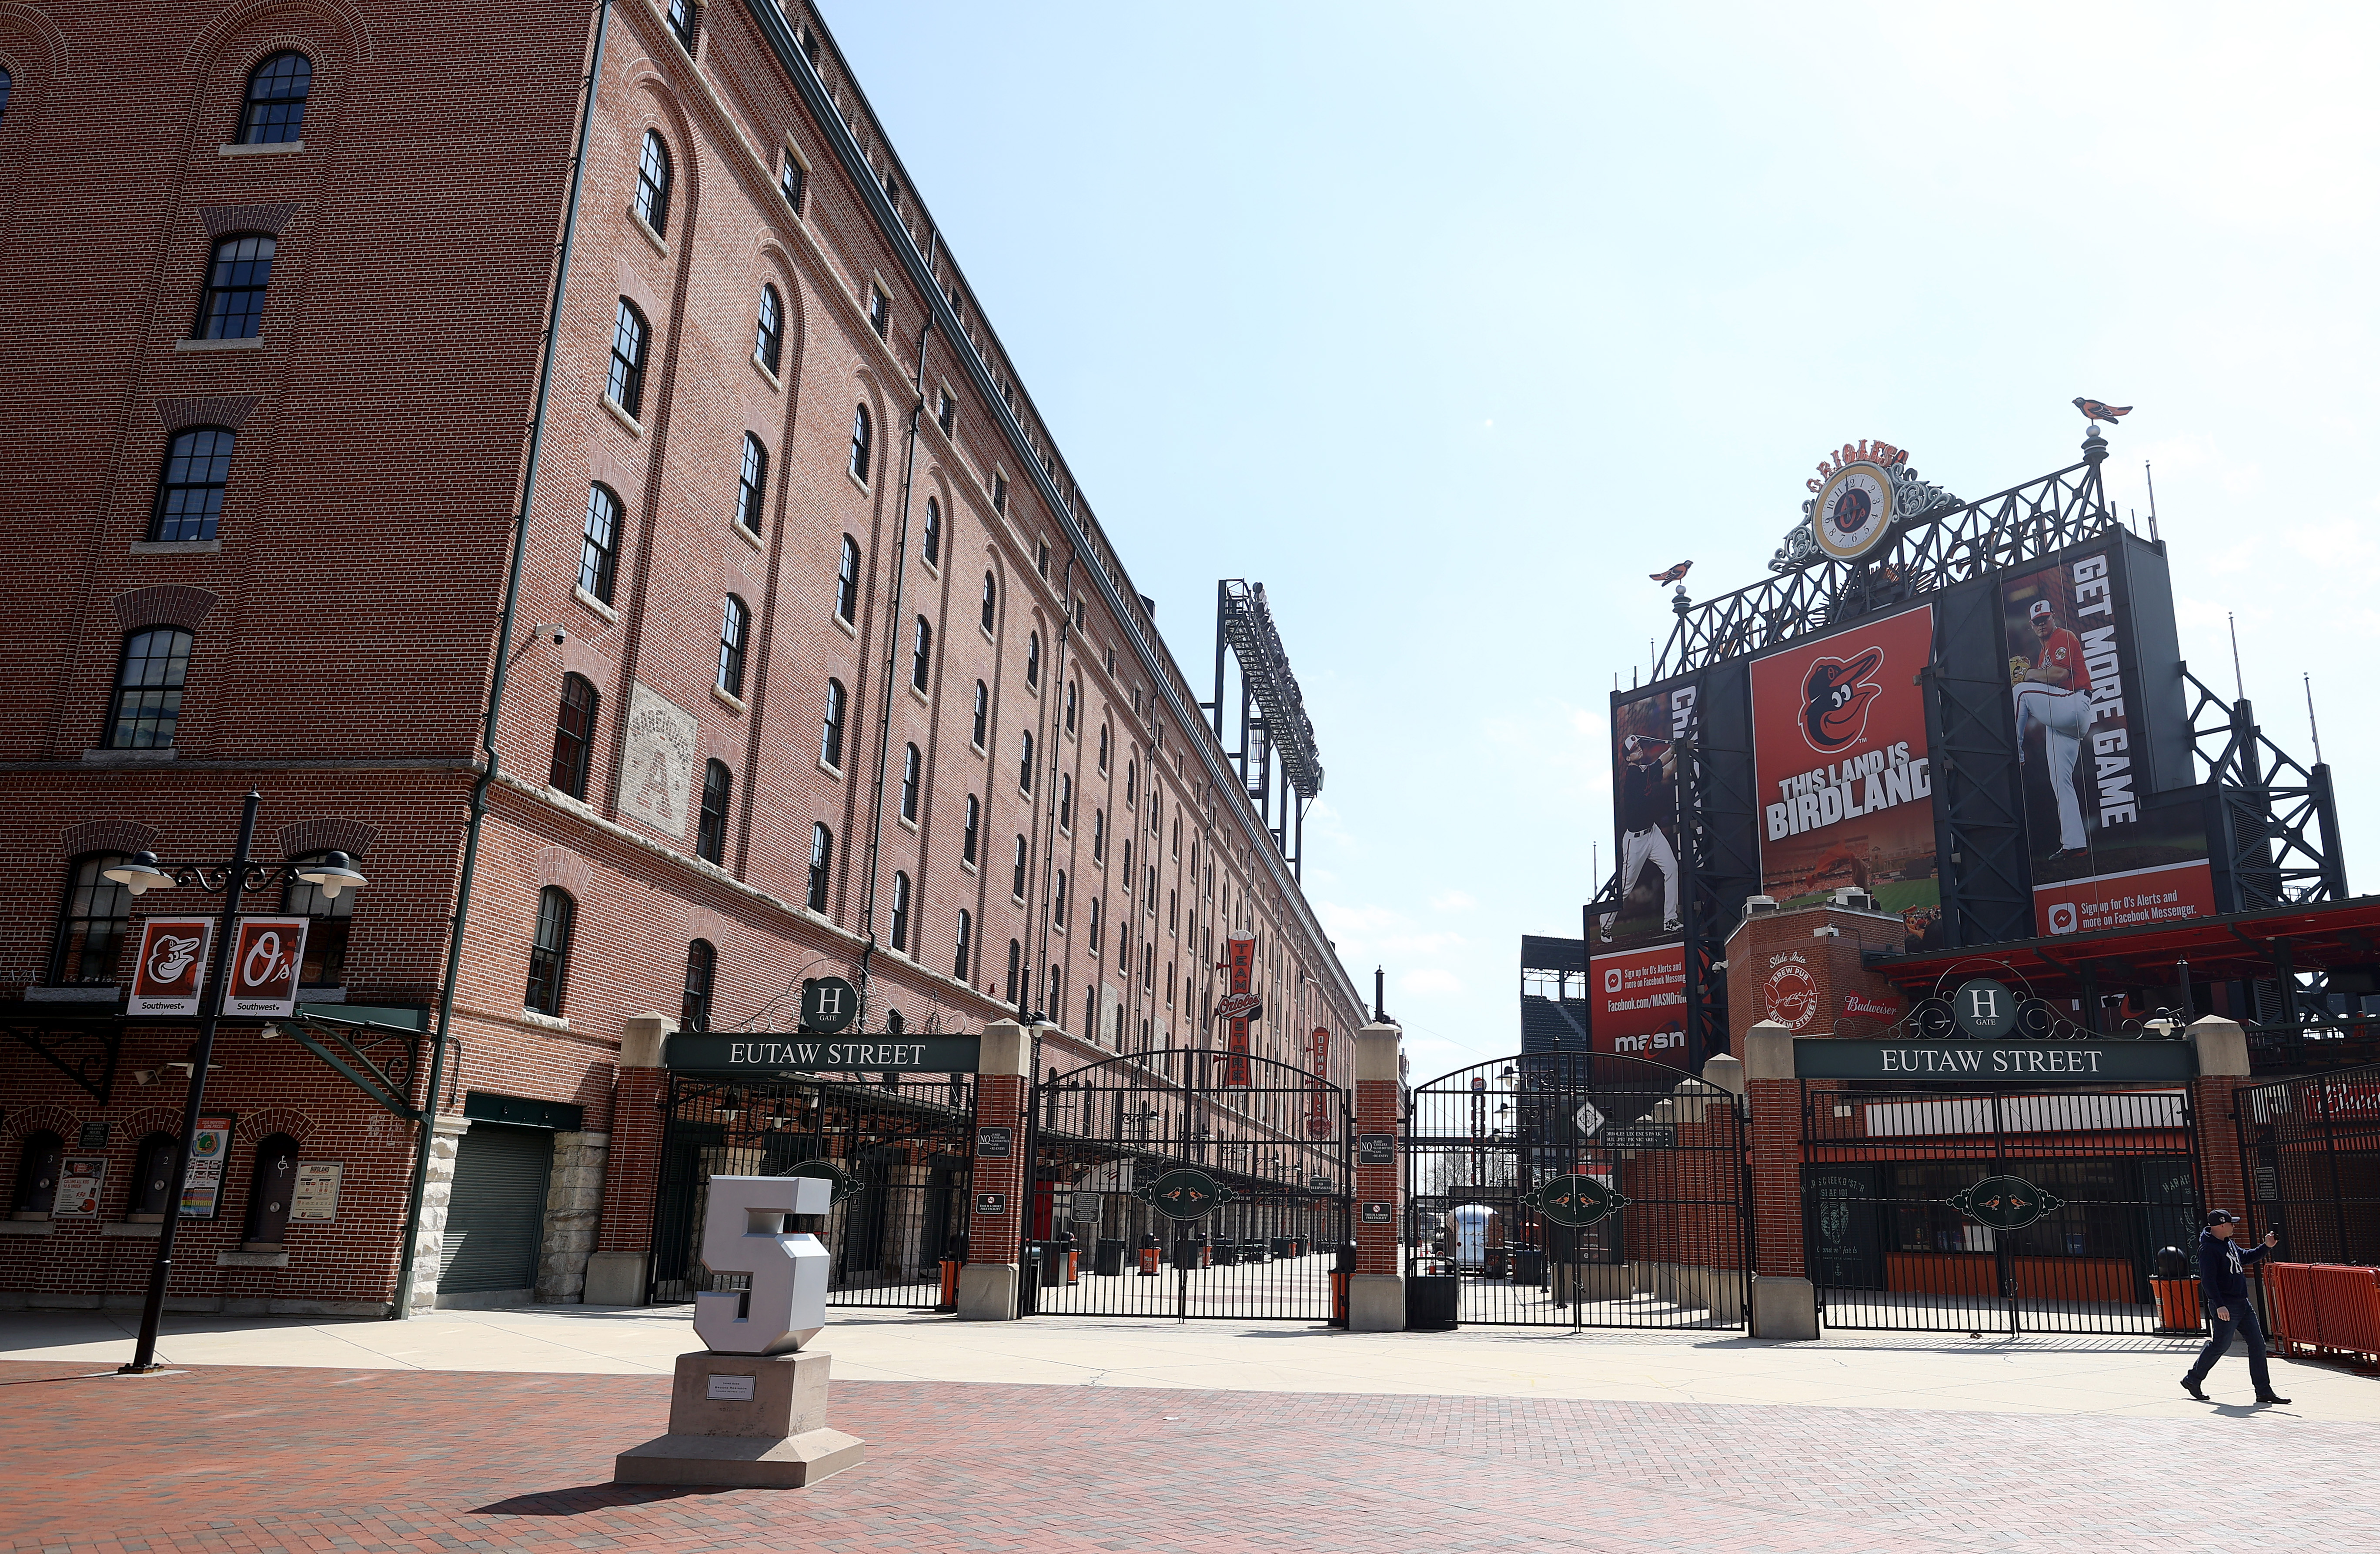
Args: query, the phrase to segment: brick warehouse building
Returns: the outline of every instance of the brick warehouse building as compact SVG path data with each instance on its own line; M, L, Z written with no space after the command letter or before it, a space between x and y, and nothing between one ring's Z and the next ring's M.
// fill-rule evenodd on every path
M610 1148L622 1080L622 1037L679 1021L787 1031L801 977L868 970L869 1025L973 1031L1022 1002L1047 1014L1037 1063L1052 1070L1120 1050L1210 1043L1222 935L1257 936L1258 1053L1297 1064L1316 1026L1353 1035L1363 1004L819 18L762 0L484 7L254 0L145 7L140 24L53 4L0 5L0 287L16 380L0 458L20 517L4 540L20 602L0 626L10 701L0 978L10 1039L0 1043L0 1303L137 1305L167 1199L156 1150L180 1125L192 1028L119 1014L143 917L212 913L220 900L188 887L133 899L103 871L146 849L170 861L227 857L243 793L261 794L257 856L273 865L344 850L370 883L338 901L299 885L249 901L310 919L298 1022L225 1024L205 1108L232 1120L216 1213L180 1228L173 1302L203 1309L381 1314L449 1298L580 1299L598 1236L615 1267L602 1293L639 1299L651 1151ZM340 1168L296 1213L253 1185L299 1163ZM105 1172L87 1213L58 1195L62 1161ZM1351 1083L1353 1042L1327 1061Z

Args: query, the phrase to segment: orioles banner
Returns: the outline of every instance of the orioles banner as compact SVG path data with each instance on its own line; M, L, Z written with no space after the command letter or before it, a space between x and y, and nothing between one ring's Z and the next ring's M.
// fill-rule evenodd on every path
M1228 992L1216 1007L1216 1015L1227 1021L1227 1056L1222 1082L1225 1086L1245 1087L1252 1084L1249 1060L1249 1034L1251 1020L1261 1015L1261 1007L1252 991L1255 942L1253 935L1236 931L1226 939Z
M1933 611L1923 605L1756 661L1751 665L1755 780L1762 813L1761 868L1764 891L1786 906L1816 899L1836 889L1858 887L1909 920L1912 938L1921 936L1941 900L1922 672L1932 657Z

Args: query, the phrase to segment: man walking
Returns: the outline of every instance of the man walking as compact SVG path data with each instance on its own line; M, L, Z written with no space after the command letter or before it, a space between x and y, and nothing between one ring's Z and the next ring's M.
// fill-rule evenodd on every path
M2277 1244L2277 1233L2267 1231L2261 1244L2243 1253L2234 1241L2238 1222L2232 1214L2220 1209L2210 1212L2198 1244L2201 1299L2211 1316L2212 1335L2180 1385L2197 1401L2209 1401L2201 1387L2219 1358L2229 1352L2235 1330L2246 1340L2251 1377L2259 1404L2288 1404L2291 1400L2274 1393L2269 1374L2266 1345L2243 1272L2243 1264L2264 1259Z

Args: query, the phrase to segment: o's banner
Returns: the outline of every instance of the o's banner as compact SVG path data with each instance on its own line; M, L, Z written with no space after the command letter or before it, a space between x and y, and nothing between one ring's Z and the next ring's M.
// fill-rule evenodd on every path
M285 1017L293 1013L309 921L306 917L243 917L237 920L223 1013L233 1017Z
M1923 605L1756 661L1751 665L1755 783L1763 815L1761 869L1764 891L1787 906L1846 886L1867 890L1889 911L1935 908L1940 896L1922 672L1932 660L1933 609Z
M1222 1083L1231 1087L1249 1087L1252 1081L1248 1059L1250 1019L1262 1014L1252 991L1255 940L1252 934L1233 932L1226 940L1228 984L1227 997L1218 1002L1217 1014L1228 1020L1227 1057Z

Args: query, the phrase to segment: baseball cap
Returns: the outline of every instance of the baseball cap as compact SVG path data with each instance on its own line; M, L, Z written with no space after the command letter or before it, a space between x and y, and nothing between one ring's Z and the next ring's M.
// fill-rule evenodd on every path
M2031 604L2028 613L2031 620L2051 615L2053 612L2050 602L2045 599L2037 599Z
M2210 1227L2217 1224L2238 1222L2239 1217L2226 1210L2216 1209L2209 1212L2206 1218L2206 1225Z

